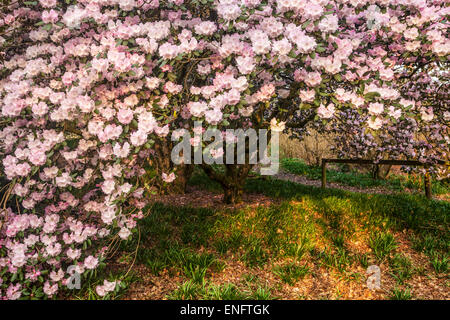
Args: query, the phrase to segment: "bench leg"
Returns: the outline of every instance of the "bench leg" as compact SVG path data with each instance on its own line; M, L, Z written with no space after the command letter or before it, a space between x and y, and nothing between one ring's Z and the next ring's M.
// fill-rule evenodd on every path
M322 159L322 173L321 186L322 188L326 188L326 161L323 161Z
M426 169L425 176L424 175L425 192L426 196L428 199L432 199L431 179L431 177L429 169Z

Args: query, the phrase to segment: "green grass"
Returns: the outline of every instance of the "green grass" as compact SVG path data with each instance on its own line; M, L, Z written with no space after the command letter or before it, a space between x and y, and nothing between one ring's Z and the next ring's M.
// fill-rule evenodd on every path
M276 266L273 270L274 273L278 276L279 276L282 281L290 285L294 285L298 280L304 278L310 271L309 267L302 265L298 265L294 263L289 263L289 264L282 266Z
M368 268L370 264L369 263L369 257L367 253L360 253L362 254L357 254L355 258L363 268L367 269Z
M245 247L245 251L243 255L241 256L240 260L247 266L251 267L262 266L266 263L268 259L268 255L262 247L262 240L261 240L257 238L255 240L251 239L249 240L250 244L249 242Z
M137 256L136 262L145 264L153 274L158 275L165 269L169 270L171 273L180 272L197 283L202 283L209 274L214 271L219 271L224 268L224 264L219 260L217 255L205 252L199 253L196 250L201 246L206 245L212 234L210 230L214 222L214 211L206 209L196 209L185 207L168 207L161 204L155 204L147 209L152 213L140 222L141 238ZM133 237L132 240L123 243L122 247L124 251L130 251L137 247L137 237ZM190 226L195 226L195 230L190 229ZM191 230L191 235L186 231L187 229Z
M210 300L271 300L277 298L272 295L271 289L263 286L259 286L254 289L248 286L240 287L232 283L226 283L221 285L207 284L206 283L200 284L196 283L195 281L189 280L180 285L179 288L167 295L167 298L173 300L191 300L195 299Z
M392 252L396 249L397 245L395 239L393 235L389 233L382 233L380 234L375 234L371 237L369 241L369 245L371 248L375 256L379 261L383 261L385 258L389 257Z
M236 285L230 283L218 286L213 285L209 286L207 290L203 296L212 300L243 300L246 298L246 294L238 289Z
M173 300L190 300L197 299L203 290L203 287L200 287L198 284L191 280L184 282L178 289L177 289L170 294L169 294L167 298Z
M315 254L315 257L320 264L326 266L330 268L334 268L339 271L344 273L352 264L354 259L345 249L340 248L336 248L334 252L330 249L326 249Z
M441 254L436 252L435 251L431 257L431 264L436 273L444 273L444 274L448 273L448 264L449 260L448 258L448 254L445 253Z
M401 191L407 188L409 189L422 191L424 188L423 177L412 175L395 175L391 174L387 179L373 179L370 173L361 173L354 170L352 171L345 172L337 170L327 169L327 181L361 188L380 187L385 187L397 191ZM306 177L310 179L319 180L322 174L321 167L308 165L301 159L286 158L281 160L281 167L288 172ZM432 182L432 190L433 194L446 194L450 193L450 186L448 182L439 181L434 179Z
M414 272L414 268L410 259L402 254L397 254L390 260L391 274L395 279L396 279L399 284L403 284L406 280L408 280L412 278Z
M448 274L448 246L450 241L448 219L450 203L442 201L428 200L421 195L397 194L392 195L355 193L334 189L324 189L277 180L256 178L247 180L245 191L259 193L281 200L269 206L234 209L176 207L156 203L147 208L148 216L139 223L141 238L137 261L148 266L150 273L159 274L164 270L183 276L182 285L167 296L172 299L242 299L273 298L272 291L260 283L251 273L268 267L280 282L292 285L310 273L315 274L306 265L305 261L334 270L346 276L353 273L352 268L356 266L366 267L378 261L388 261L389 272L401 285L415 275L415 268L399 250L394 235L400 231L408 231L414 250L426 253L429 258L429 267L433 267L437 274ZM210 275L214 272L222 272L231 256L247 268L243 283L238 283L219 285L210 283ZM219 191L205 175L197 174L190 183L204 186L209 190ZM365 243L371 250L355 253L349 244L356 239ZM122 245L124 250L135 250L137 243L136 237ZM397 298L408 297L405 292L396 291ZM367 238L357 239L358 234L367 234Z
M340 216L346 216L363 219L369 229L377 230L375 228L399 230L408 229L414 231L415 236L423 238L427 236L433 237L439 249L448 249L449 235L448 212L450 212L450 203L444 201L428 200L424 196L409 194L372 194L356 193L334 189L324 189L273 179L261 181L253 178L247 182L246 188L247 192L256 192L265 194L269 196L292 200L310 202L316 211L325 216L330 216L336 219Z
M412 295L410 290L409 289L405 289L403 290L398 288L394 288L391 293L390 298L392 300L410 300L412 299Z

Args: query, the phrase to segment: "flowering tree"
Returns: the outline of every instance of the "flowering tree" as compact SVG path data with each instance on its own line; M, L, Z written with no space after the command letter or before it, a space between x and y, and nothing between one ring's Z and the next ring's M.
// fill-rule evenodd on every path
M366 117L358 123L358 128L368 128L374 132L392 124L398 111L407 119L414 119L419 115L404 113L413 103L407 103L396 73L406 66L406 54L427 60L447 62L449 50L447 34L449 6L443 1L406 0L382 1L377 8L371 1L233 0L166 0L67 0L4 1L0 18L0 53L2 57L0 89L2 120L0 155L6 183L0 216L0 296L8 298L52 296L71 279L66 269L72 265L78 273L85 274L101 265L112 237L129 238L145 205L146 174L159 156L158 146L165 146L172 131L182 128L192 130L194 120L223 131L228 128L271 128L276 131L290 128L301 134L310 122L327 122L350 110ZM226 165L225 174L204 163L205 172L224 186L227 202L239 201L243 182L253 165ZM166 184L176 179L176 172L161 172L161 178ZM98 288L98 293L105 296L116 284L108 282ZM222 148L210 150L214 158L225 156ZM383 49L388 42L397 44L389 50ZM194 147L203 142L194 138L190 141Z
M441 68L440 79L447 78L449 43L447 36L449 6L439 2L416 2L388 1L377 6L369 3L346 4L338 2L309 3L301 1L273 2L270 18L259 15L245 20L245 28L251 30L241 35L244 39L248 38L252 44L252 51L258 62L247 78L257 77L248 82L256 85L253 93L245 98L246 106L249 110L249 126L256 128L267 127L268 123L276 118L276 128L290 129L294 137L301 137L310 125L320 129L336 133L338 147L348 155L352 152L355 157L369 156L376 159L386 156L398 158L412 158L430 162L447 156L448 144L448 110L440 106L434 118L432 104L425 109L418 100L425 91L404 88L415 81L410 77L423 75L430 66ZM223 175L204 163L203 167L210 177L220 182L225 190L225 199L231 202L239 198L246 175L250 171L251 165L227 165ZM274 94L267 100L258 98L258 94L269 87ZM423 134L417 136L417 131L432 133L426 141ZM270 30L265 26L269 21L275 21ZM230 125L236 127L246 125L239 122Z
M375 160L386 158L393 159L417 159L432 166L438 160L448 160L450 112L448 107L449 77L449 61L445 59L424 59L417 55L410 59L404 60L403 65L395 71L395 79L400 91L405 98L399 101L401 108L394 104L388 107L386 111L392 118L389 124L381 127L375 131L369 131L361 125L370 117L370 110L368 115L354 110L343 110L335 117L330 130L335 133L335 141L334 146L341 156L357 158L368 157ZM408 52L401 51L402 56L408 56Z

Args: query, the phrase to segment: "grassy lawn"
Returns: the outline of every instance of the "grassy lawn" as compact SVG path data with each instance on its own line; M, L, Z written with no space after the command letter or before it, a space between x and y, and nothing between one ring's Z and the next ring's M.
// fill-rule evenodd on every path
M206 207L182 206L154 203L147 208L148 216L139 223L139 234L134 235L132 240L120 243L111 269L99 274L98 279L85 285L79 298L98 298L92 288L96 281L101 282L107 273L109 279L123 277L122 288L107 298L144 299L449 299L448 251L450 243L448 218L450 203L442 201L430 201L419 195L400 194L392 195L355 193L333 189L322 189L279 180L255 178L249 180L246 186L247 193L262 195L269 203L250 203L238 208L215 206ZM366 285L366 270L370 264L381 267L381 289L372 292ZM206 196L217 193L219 187L202 174L198 174L191 181L192 185L202 186Z
M416 190L422 192L424 188L423 176L419 175L402 175L390 174L386 180L377 179L373 179L369 173L360 173L356 171L343 172L338 170L334 170L327 168L327 181L339 183L345 185L362 188L383 187L396 191L402 191L406 189ZM321 180L321 167L307 165L302 159L289 158L281 159L281 167L287 172L306 177L310 179L317 180ZM450 193L450 185L445 182L433 179L432 184L432 192L437 195Z

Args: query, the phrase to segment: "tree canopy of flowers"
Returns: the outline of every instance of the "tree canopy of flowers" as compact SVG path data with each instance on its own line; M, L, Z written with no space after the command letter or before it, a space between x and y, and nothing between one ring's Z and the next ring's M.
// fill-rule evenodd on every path
M332 131L336 133L334 146L341 156L357 158L369 157L378 160L388 157L392 159L405 157L422 161L432 165L436 160L448 159L449 139L450 109L448 105L449 97L449 61L431 61L423 60L418 65L417 61L411 65L405 64L399 73L400 90L407 99L402 101L411 101L415 103L404 110L393 105L387 108L388 115L394 118L386 125L374 132L367 131L362 125L371 114L363 114L354 110L342 110L332 124Z
M380 130L396 130L389 145L396 149L397 139L410 135L416 126L399 127L398 123L435 121L426 129L430 138L439 141L443 154L450 143L444 136L449 115L446 104L434 109L434 103L425 106L418 103L424 90L412 86L405 91L405 73L423 76L425 66L446 66L450 49L448 34L449 3L443 0L311 0L77 0L51 0L25 1L5 0L0 15L0 107L1 113L0 156L4 182L0 216L0 298L13 299L47 296L54 297L71 278L66 268L73 265L79 274L87 274L103 263L111 238L127 239L132 233L146 203L145 173L150 169L149 159L155 152L154 146L169 139L171 131L182 128L193 130L193 121L203 121L206 126L224 130L228 128L271 128L275 130L291 129L301 134L308 124L340 121L339 130L345 130L348 124L375 135ZM237 188L252 166L228 165L224 175L204 164L205 171L227 188ZM102 295L114 289L115 284L107 282L97 290ZM175 178L175 172L163 172L162 179L168 183ZM216 158L222 156L223 150L214 150Z

